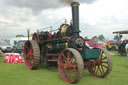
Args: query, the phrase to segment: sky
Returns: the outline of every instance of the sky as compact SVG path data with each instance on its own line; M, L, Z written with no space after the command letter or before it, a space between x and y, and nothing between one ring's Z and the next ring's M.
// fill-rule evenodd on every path
M57 29L60 25L60 24L64 23L64 19L67 19L68 24L72 18L70 3L74 0L0 0L0 39L9 39L14 37L18 34L28 35L27 34L27 29L30 29L30 33L33 33L37 31L37 29L44 29L46 31L51 29L46 29L45 28L52 26L52 29ZM104 35L106 39L113 39L114 35L111 33L115 31L128 30L128 0L75 0L80 2L80 24L81 36L90 38L96 35L97 36L102 34ZM124 38L128 38L125 34Z

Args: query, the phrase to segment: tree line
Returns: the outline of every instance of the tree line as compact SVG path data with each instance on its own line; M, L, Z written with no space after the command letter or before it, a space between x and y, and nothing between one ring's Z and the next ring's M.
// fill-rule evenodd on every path
M94 36L90 39L98 39L102 41L106 40L105 39L104 34L103 36L102 34L98 36ZM87 35L85 38L86 39L88 39Z

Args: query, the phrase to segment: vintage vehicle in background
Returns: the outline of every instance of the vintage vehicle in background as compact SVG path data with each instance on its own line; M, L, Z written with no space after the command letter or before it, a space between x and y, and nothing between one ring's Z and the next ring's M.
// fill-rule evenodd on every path
M25 55L23 54L24 52L24 47L26 40L19 40L15 46L14 47L13 51L14 53L18 53L22 55L21 56Z
M8 43L0 43L0 47L1 51L5 53L8 52L12 52L13 46Z
M117 43L118 41L118 53L122 56L126 56L125 46L127 42L128 44L128 39L126 39L122 41L121 40L122 37L119 37L123 34L128 34L128 30L123 30L125 31L119 31L113 32L113 34L117 34L118 38Z
M117 41L111 40L110 40L105 43L106 47L107 50L112 51L117 51L118 49L118 45Z
M80 31L79 26L79 5L81 5L77 2L74 2L71 4L72 8L72 22L69 24L65 23L63 24L58 28L54 31L50 32L50 31L39 30L33 34L33 36L32 40L30 40L26 41L24 48L24 54L25 64L27 68L31 70L33 69L37 69L39 65L40 64L44 65L49 66L49 64L55 64L58 66L58 70L61 78L66 82L71 83L75 83L79 80L81 79L83 73L85 68L90 72L90 74L96 77L103 78L105 77L111 72L112 68L112 59L109 53L106 49L99 47L95 47L92 49L87 48L85 44L85 41L83 37L79 35Z
M106 46L105 46L103 41L98 40L94 40L89 39L85 40L85 44L87 44L92 48L99 47L106 48Z

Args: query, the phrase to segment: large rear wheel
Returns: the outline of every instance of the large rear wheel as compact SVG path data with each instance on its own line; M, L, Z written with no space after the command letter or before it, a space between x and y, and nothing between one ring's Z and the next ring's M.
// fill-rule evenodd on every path
M40 60L40 52L39 47L37 41L33 40L29 40L31 41L27 41L25 44L24 49L24 54L25 64L28 69L33 70L31 69L36 69L38 67Z
M78 51L72 48L68 48L64 50L63 50L59 56L58 63L58 67L59 73L62 79L66 82L70 83L74 83L79 80L81 80L79 79L83 76L82 75L84 69L84 65L82 57Z

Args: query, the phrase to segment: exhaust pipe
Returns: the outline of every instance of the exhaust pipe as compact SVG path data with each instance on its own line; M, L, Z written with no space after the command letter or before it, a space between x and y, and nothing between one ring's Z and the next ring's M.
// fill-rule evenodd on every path
M79 26L79 4L80 6L79 2L74 2L71 4L72 8L72 17L73 23L72 21L73 25L73 32L74 36L79 36L79 31L80 33Z

